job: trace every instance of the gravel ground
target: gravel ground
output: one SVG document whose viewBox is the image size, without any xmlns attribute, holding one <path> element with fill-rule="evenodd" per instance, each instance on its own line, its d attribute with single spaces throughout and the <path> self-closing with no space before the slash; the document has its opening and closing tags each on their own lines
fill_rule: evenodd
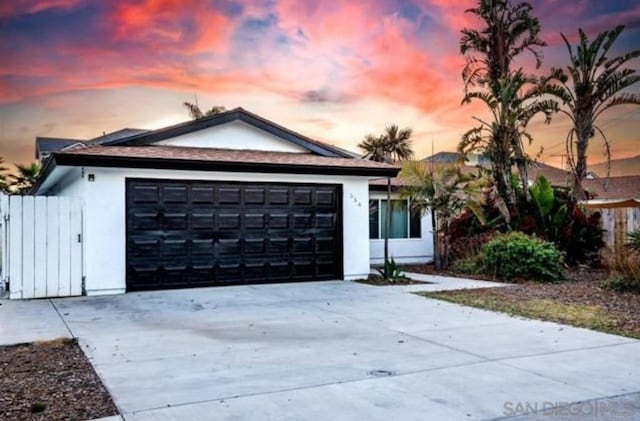
<svg viewBox="0 0 640 421">
<path fill-rule="evenodd" d="M 117 410 L 108 393 L 75 340 L 63 339 L 54 341 L 0 347 L 0 420 L 88 420 L 118 414 Z"/>
</svg>

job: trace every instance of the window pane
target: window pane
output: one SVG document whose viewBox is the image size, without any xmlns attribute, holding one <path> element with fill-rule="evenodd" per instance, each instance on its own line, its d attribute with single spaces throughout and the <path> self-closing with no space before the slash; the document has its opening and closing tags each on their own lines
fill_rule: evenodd
<svg viewBox="0 0 640 421">
<path fill-rule="evenodd" d="M 408 238 L 408 227 L 407 206 L 407 202 L 402 200 L 391 200 L 391 228 L 389 238 L 394 239 Z M 386 200 L 381 202 L 381 210 L 380 215 L 381 219 L 382 233 L 381 238 L 384 238 L 386 230 Z"/>
<path fill-rule="evenodd" d="M 370 239 L 376 239 L 380 238 L 379 233 L 379 200 L 369 200 L 369 233 Z"/>
<path fill-rule="evenodd" d="M 409 223 L 410 229 L 410 238 L 421 238 L 421 215 L 420 211 L 410 210 L 410 219 Z"/>
</svg>

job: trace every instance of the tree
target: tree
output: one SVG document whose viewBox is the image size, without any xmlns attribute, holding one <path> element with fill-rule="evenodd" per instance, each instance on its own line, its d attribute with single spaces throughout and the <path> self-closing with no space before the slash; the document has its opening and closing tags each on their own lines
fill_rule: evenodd
<svg viewBox="0 0 640 421">
<path fill-rule="evenodd" d="M 7 173 L 8 169 L 8 168 L 4 166 L 4 160 L 1 156 L 0 159 L 0 193 L 9 193 L 9 177 Z"/>
<path fill-rule="evenodd" d="M 26 165 L 16 164 L 15 165 L 19 173 L 8 176 L 11 180 L 10 189 L 14 192 L 21 195 L 29 193 L 29 192 L 35 183 L 40 173 L 41 166 L 38 162 L 34 162 Z"/>
<path fill-rule="evenodd" d="M 476 96 L 470 95 L 470 89 L 475 88 L 498 99 L 504 90 L 504 85 L 512 83 L 512 64 L 515 58 L 525 52 L 530 52 L 536 60 L 536 69 L 541 65 L 540 48 L 547 44 L 539 38 L 540 24 L 538 18 L 531 15 L 533 8 L 528 2 L 513 3 L 509 0 L 478 0 L 478 6 L 465 11 L 479 18 L 483 25 L 480 30 L 463 28 L 460 43 L 460 52 L 467 57 L 467 63 L 462 74 L 465 86 L 465 103 Z M 529 160 L 524 150 L 522 141 L 523 137 L 530 141 L 530 136 L 524 136 L 516 121 L 511 120 L 509 126 L 500 125 L 492 132 L 485 150 L 493 162 L 492 171 L 500 195 L 511 210 L 515 208 L 517 198 L 511 182 L 511 168 L 513 164 L 517 166 L 526 200 L 528 179 L 527 170 Z M 511 107 L 509 102 L 501 101 L 505 111 Z M 460 148 L 463 153 L 471 151 Z"/>
<path fill-rule="evenodd" d="M 452 219 L 463 209 L 469 206 L 472 194 L 470 189 L 464 190 L 472 178 L 462 175 L 459 166 L 453 166 L 433 168 L 423 161 L 410 161 L 405 164 L 400 174 L 405 186 L 402 191 L 402 196 L 410 200 L 412 210 L 422 213 L 431 212 L 432 216 L 432 225 L 436 268 L 441 269 L 448 267 L 449 245 L 449 227 Z M 442 237 L 442 243 L 438 240 Z"/>
<path fill-rule="evenodd" d="M 527 131 L 527 127 L 532 118 L 541 113 L 545 115 L 545 122 L 550 123 L 552 114 L 558 111 L 558 104 L 555 100 L 541 99 L 542 91 L 535 77 L 525 74 L 521 69 L 502 78 L 493 89 L 486 91 L 478 91 L 468 92 L 463 101 L 468 103 L 474 100 L 481 100 L 490 111 L 492 119 L 487 121 L 476 117 L 473 118 L 481 124 L 464 134 L 458 148 L 463 153 L 472 150 L 481 150 L 490 156 L 493 176 L 499 196 L 509 211 L 515 210 L 518 199 L 511 172 L 511 153 L 523 154 L 522 138 L 532 142 L 532 137 Z M 524 168 L 519 167 L 523 194 L 527 194 L 528 190 L 526 166 L 529 162 L 525 162 Z M 510 215 L 506 213 L 505 218 L 509 225 Z"/>
<path fill-rule="evenodd" d="M 606 111 L 614 107 L 627 104 L 640 105 L 640 95 L 623 91 L 640 81 L 640 76 L 636 74 L 636 70 L 625 66 L 630 60 L 640 57 L 640 50 L 635 50 L 622 55 L 609 58 L 609 52 L 625 27 L 621 25 L 610 31 L 603 31 L 591 42 L 583 30 L 579 29 L 579 42 L 575 49 L 565 36 L 561 34 L 569 53 L 570 62 L 565 71 L 560 68 L 552 68 L 550 76 L 542 80 L 543 89 L 561 100 L 565 106 L 561 111 L 570 118 L 573 125 L 566 138 L 566 147 L 573 176 L 572 195 L 575 201 L 587 198 L 582 184 L 587 172 L 587 152 L 590 140 L 598 134 L 603 138 L 608 161 L 610 161 L 610 145 L 604 132 L 596 123 L 599 117 Z"/>
<path fill-rule="evenodd" d="M 223 106 L 214 106 L 210 109 L 205 112 L 202 111 L 197 103 L 196 104 L 188 102 L 184 102 L 183 104 L 187 110 L 189 114 L 193 120 L 197 120 L 202 118 L 211 116 L 219 114 L 225 112 L 226 108 Z"/>
<path fill-rule="evenodd" d="M 411 146 L 412 128 L 399 129 L 398 125 L 391 125 L 386 127 L 384 133 L 378 136 L 368 135 L 363 140 L 358 146 L 364 153 L 363 158 L 379 162 L 394 163 L 412 158 L 413 154 Z M 391 178 L 387 178 L 387 211 L 385 215 L 384 261 L 386 266 L 389 262 L 388 241 L 389 234 L 391 227 Z"/>
</svg>

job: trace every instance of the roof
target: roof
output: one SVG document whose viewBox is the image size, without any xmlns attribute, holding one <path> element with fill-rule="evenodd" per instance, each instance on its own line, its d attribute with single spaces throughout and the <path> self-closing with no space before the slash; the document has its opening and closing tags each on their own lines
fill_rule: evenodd
<svg viewBox="0 0 640 421">
<path fill-rule="evenodd" d="M 399 168 L 387 164 L 354 158 L 327 157 L 309 153 L 297 153 L 262 151 L 240 150 L 155 145 L 157 146 L 97 146 L 75 149 L 53 153 L 46 162 L 34 191 L 38 190 L 40 186 L 57 166 L 144 168 L 179 170 L 249 172 L 340 175 L 373 176 L 385 177 L 397 175 Z"/>
<path fill-rule="evenodd" d="M 599 200 L 619 200 L 640 199 L 640 176 L 627 176 L 613 177 L 594 179 L 587 179 L 583 181 L 583 187 L 588 191 L 594 195 L 594 199 Z"/>
<path fill-rule="evenodd" d="M 38 160 L 43 155 L 52 153 L 53 152 L 61 150 L 72 145 L 85 142 L 84 140 L 67 138 L 38 137 L 37 137 L 36 138 L 35 152 L 35 156 Z"/>
<path fill-rule="evenodd" d="M 126 138 L 148 132 L 150 131 L 145 129 L 128 128 L 124 128 L 113 132 L 102 135 L 87 141 L 87 145 L 99 145 L 113 141 Z"/>
<path fill-rule="evenodd" d="M 353 158 L 353 154 L 316 140 L 309 138 L 241 108 L 236 108 L 231 110 L 211 116 L 182 123 L 167 127 L 102 142 L 101 144 L 107 146 L 138 146 L 149 145 L 167 139 L 238 120 L 281 138 L 319 155 L 331 157 Z"/>
<path fill-rule="evenodd" d="M 423 161 L 428 162 L 440 163 L 447 164 L 457 164 L 459 161 L 461 156 L 459 152 L 454 152 L 442 151 L 430 156 L 424 158 Z M 479 154 L 467 154 L 467 163 L 473 163 L 479 165 L 485 166 L 490 164 L 490 160 L 483 155 Z"/>
</svg>

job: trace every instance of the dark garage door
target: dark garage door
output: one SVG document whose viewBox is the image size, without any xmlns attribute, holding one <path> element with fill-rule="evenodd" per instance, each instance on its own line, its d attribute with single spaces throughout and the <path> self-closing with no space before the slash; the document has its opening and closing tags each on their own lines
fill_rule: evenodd
<svg viewBox="0 0 640 421">
<path fill-rule="evenodd" d="M 342 275 L 340 201 L 342 187 L 334 185 L 269 184 L 131 179 L 126 181 L 127 230 L 127 287 L 128 291 L 238 284 L 339 279 Z"/>
</svg>

